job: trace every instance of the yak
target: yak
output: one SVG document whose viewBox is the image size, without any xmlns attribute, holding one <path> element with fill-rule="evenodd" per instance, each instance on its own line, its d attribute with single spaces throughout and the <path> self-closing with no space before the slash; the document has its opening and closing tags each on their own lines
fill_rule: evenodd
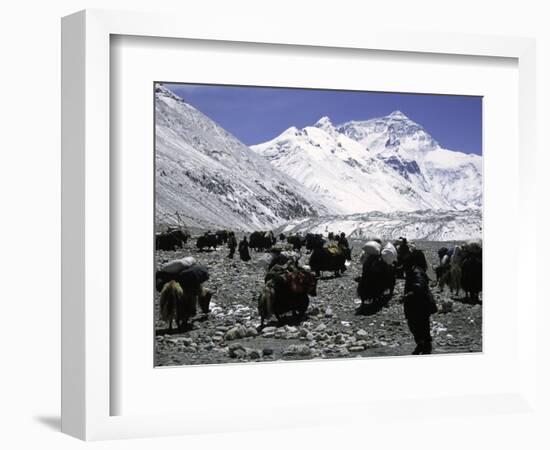
<svg viewBox="0 0 550 450">
<path fill-rule="evenodd" d="M 197 248 L 201 251 L 206 248 L 211 249 L 212 247 L 215 251 L 219 244 L 217 236 L 215 234 L 207 233 L 198 237 L 196 242 Z"/>
<path fill-rule="evenodd" d="M 295 234 L 287 237 L 287 242 L 293 246 L 293 250 L 300 251 L 302 247 L 305 243 L 305 238 L 299 234 Z"/>
<path fill-rule="evenodd" d="M 174 250 L 178 247 L 182 247 L 183 244 L 186 243 L 190 235 L 187 231 L 180 229 L 170 229 L 165 232 L 156 233 L 155 238 L 155 246 L 156 250 Z"/>
<path fill-rule="evenodd" d="M 228 240 L 229 234 L 228 230 L 217 230 L 215 233 L 216 238 L 219 245 L 226 244 Z"/>
<path fill-rule="evenodd" d="M 362 272 L 357 289 L 357 293 L 361 301 L 361 307 L 366 303 L 375 303 L 381 301 L 388 290 L 390 298 L 393 296 L 396 280 L 395 275 L 395 266 L 388 264 L 378 255 L 368 255 L 363 264 Z"/>
<path fill-rule="evenodd" d="M 475 246 L 471 244 L 467 244 L 464 246 L 461 275 L 461 287 L 465 292 L 469 301 L 472 303 L 479 303 L 479 294 L 482 290 L 482 253 L 481 246 Z"/>
<path fill-rule="evenodd" d="M 307 233 L 305 239 L 305 245 L 306 249 L 311 251 L 316 248 L 322 247 L 325 244 L 325 240 L 321 234 L 319 234 Z"/>
<path fill-rule="evenodd" d="M 178 330 L 183 330 L 187 325 L 190 319 L 196 315 L 197 311 L 197 305 L 199 305 L 201 310 L 204 314 L 208 314 L 210 301 L 213 293 L 208 289 L 201 286 L 197 287 L 183 287 L 176 280 L 171 280 L 164 284 L 160 294 L 159 311 L 160 318 L 168 324 L 168 329 L 172 331 L 172 323 L 175 322 Z"/>
<path fill-rule="evenodd" d="M 328 249 L 323 247 L 323 240 L 313 240 L 313 245 L 311 255 L 309 261 L 309 265 L 312 271 L 315 272 L 316 276 L 320 277 L 322 271 L 333 271 L 336 276 L 338 276 L 346 270 L 346 256 L 343 251 L 335 253 Z"/>
<path fill-rule="evenodd" d="M 271 231 L 267 232 L 255 231 L 250 234 L 249 241 L 249 247 L 259 251 L 271 248 L 276 242 L 276 239 L 274 235 Z"/>
<path fill-rule="evenodd" d="M 293 265 L 289 265 L 286 267 L 276 265 L 266 276 L 266 282 L 264 287 L 258 298 L 258 311 L 261 319 L 260 330 L 264 327 L 265 320 L 274 314 L 280 324 L 283 315 L 290 312 L 298 320 L 303 319 L 309 305 L 309 295 L 313 296 L 317 295 L 316 285 L 317 281 L 311 272 Z"/>
<path fill-rule="evenodd" d="M 447 285 L 453 294 L 459 295 L 461 288 L 465 292 L 467 300 L 471 303 L 479 303 L 479 294 L 482 290 L 482 253 L 480 245 L 470 243 L 461 246 L 457 246 L 445 253 L 443 253 L 444 247 L 437 252 L 440 258 L 440 265 L 435 268 L 437 278 L 440 290 L 443 290 Z"/>
<path fill-rule="evenodd" d="M 179 329 L 178 317 L 177 312 L 178 308 L 178 304 L 182 303 L 184 297 L 183 290 L 179 284 L 174 279 L 164 284 L 161 289 L 159 311 L 160 319 L 168 324 L 168 329 L 172 331 L 172 324 L 174 320 Z M 181 306 L 179 309 L 181 314 L 183 309 Z"/>
<path fill-rule="evenodd" d="M 197 303 L 204 314 L 208 314 L 212 293 L 209 289 L 203 287 L 202 283 L 208 280 L 208 270 L 203 266 L 197 264 L 189 268 L 178 273 L 168 273 L 161 270 L 156 272 L 156 288 L 160 293 L 160 318 L 167 323 L 170 331 L 172 328 L 172 322 L 175 321 L 178 329 L 183 329 L 191 318 L 197 314 Z"/>
<path fill-rule="evenodd" d="M 448 254 L 442 258 L 439 281 L 439 287 L 441 291 L 446 286 L 448 286 L 451 292 L 458 296 L 461 288 L 463 254 L 460 246 L 456 246 L 452 251 L 452 256 Z"/>
</svg>

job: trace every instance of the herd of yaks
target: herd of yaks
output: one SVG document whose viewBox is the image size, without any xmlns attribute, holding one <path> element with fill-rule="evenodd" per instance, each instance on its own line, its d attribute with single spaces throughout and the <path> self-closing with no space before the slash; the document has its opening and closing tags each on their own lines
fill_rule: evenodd
<svg viewBox="0 0 550 450">
<path fill-rule="evenodd" d="M 265 320 L 273 315 L 280 323 L 289 312 L 298 323 L 305 317 L 309 304 L 309 296 L 317 296 L 317 282 L 323 271 L 329 271 L 338 276 L 346 270 L 346 262 L 351 260 L 351 251 L 346 240 L 338 241 L 339 236 L 329 233 L 327 241 L 322 235 L 310 233 L 303 235 L 279 236 L 279 241 L 287 242 L 285 250 L 277 245 L 277 239 L 272 231 L 250 233 L 249 247 L 267 253 L 257 261 L 266 269 L 263 288 L 257 297 L 258 312 L 261 320 L 260 329 L 265 325 Z M 212 291 L 202 285 L 210 278 L 207 268 L 197 263 L 193 257 L 186 257 L 166 264 L 156 272 L 156 286 L 160 294 L 159 316 L 171 330 L 173 321 L 180 330 L 187 328 L 192 317 L 196 315 L 198 306 L 204 314 L 208 314 Z M 361 304 L 358 313 L 365 304 L 375 304 L 392 298 L 397 278 L 403 278 L 408 267 L 408 262 L 413 252 L 423 252 L 403 238 L 384 244 L 377 238 L 368 240 L 363 246 L 360 261 L 362 268 L 361 276 L 355 279 Z M 458 295 L 461 288 L 466 294 L 466 298 L 473 303 L 479 302 L 479 294 L 482 290 L 482 247 L 480 241 L 470 241 L 464 244 L 438 250 L 439 264 L 433 267 L 436 274 L 436 284 L 442 290 L 446 286 Z M 174 250 L 188 241 L 191 236 L 186 230 L 175 228 L 156 235 L 156 249 L 161 250 Z M 200 250 L 217 247 L 226 244 L 229 233 L 226 229 L 213 232 L 207 232 L 197 237 L 197 246 Z M 300 263 L 302 246 L 310 252 L 307 266 Z"/>
</svg>

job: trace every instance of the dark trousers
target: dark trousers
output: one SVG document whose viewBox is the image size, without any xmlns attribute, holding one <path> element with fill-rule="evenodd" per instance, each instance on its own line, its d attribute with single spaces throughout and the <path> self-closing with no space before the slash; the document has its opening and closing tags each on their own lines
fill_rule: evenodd
<svg viewBox="0 0 550 450">
<path fill-rule="evenodd" d="M 233 259 L 235 251 L 235 248 L 230 248 L 230 252 L 228 256 L 229 258 Z"/>
<path fill-rule="evenodd" d="M 432 341 L 430 323 L 430 316 L 426 314 L 418 314 L 410 314 L 407 318 L 407 323 L 417 345 L 414 354 L 429 354 L 432 350 Z"/>
</svg>

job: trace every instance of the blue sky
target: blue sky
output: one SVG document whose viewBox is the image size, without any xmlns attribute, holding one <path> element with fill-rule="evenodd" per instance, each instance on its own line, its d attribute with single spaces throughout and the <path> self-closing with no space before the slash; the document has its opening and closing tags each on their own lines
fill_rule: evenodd
<svg viewBox="0 0 550 450">
<path fill-rule="evenodd" d="M 421 125 L 445 148 L 471 153 L 482 154 L 482 97 L 462 96 L 323 90 L 235 86 L 184 84 L 172 84 L 166 83 L 165 86 L 215 121 L 247 145 L 252 145 L 272 139 L 291 126 L 302 128 L 313 124 L 321 117 L 328 116 L 335 125 L 352 120 L 364 120 L 387 115 L 393 111 L 399 110 Z"/>
</svg>

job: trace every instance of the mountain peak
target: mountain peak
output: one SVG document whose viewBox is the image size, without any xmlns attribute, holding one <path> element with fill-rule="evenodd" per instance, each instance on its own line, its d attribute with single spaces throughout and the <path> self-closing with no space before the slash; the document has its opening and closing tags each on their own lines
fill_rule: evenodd
<svg viewBox="0 0 550 450">
<path fill-rule="evenodd" d="M 314 125 L 316 127 L 322 129 L 330 129 L 334 128 L 332 123 L 329 117 L 325 116 L 324 116 L 318 120 Z"/>
<path fill-rule="evenodd" d="M 156 95 L 160 96 L 164 96 L 179 101 L 184 102 L 184 99 L 180 97 L 160 83 L 155 84 L 155 91 Z"/>
<path fill-rule="evenodd" d="M 408 119 L 408 117 L 402 112 L 398 110 L 396 110 L 394 111 L 387 116 L 394 119 Z"/>
</svg>

